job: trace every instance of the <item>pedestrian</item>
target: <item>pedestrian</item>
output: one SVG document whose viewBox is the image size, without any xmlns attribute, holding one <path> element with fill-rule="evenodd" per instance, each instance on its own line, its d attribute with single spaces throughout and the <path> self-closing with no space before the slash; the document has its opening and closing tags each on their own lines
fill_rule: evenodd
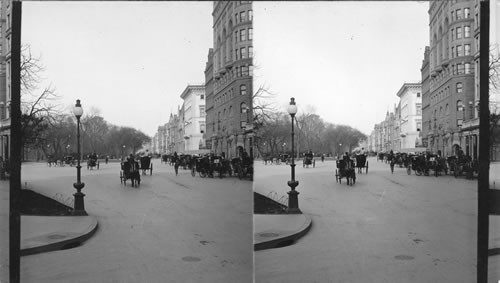
<svg viewBox="0 0 500 283">
<path fill-rule="evenodd" d="M 174 168 L 176 176 L 178 175 L 178 169 L 180 165 L 181 161 L 180 163 L 180 158 L 177 157 L 176 159 L 174 156 Z"/>
</svg>

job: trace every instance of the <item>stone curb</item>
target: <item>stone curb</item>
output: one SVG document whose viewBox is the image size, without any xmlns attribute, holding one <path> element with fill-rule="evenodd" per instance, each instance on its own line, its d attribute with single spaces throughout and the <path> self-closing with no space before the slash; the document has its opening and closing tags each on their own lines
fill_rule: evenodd
<svg viewBox="0 0 500 283">
<path fill-rule="evenodd" d="M 91 225 L 88 228 L 88 230 L 75 236 L 66 238 L 60 241 L 55 241 L 48 244 L 44 244 L 28 248 L 21 249 L 20 254 L 24 256 L 47 252 L 60 250 L 78 246 L 79 245 L 87 240 L 94 235 L 98 228 L 98 222 L 96 217 L 91 217 L 92 221 Z M 79 217 L 78 215 L 73 217 Z"/>
<path fill-rule="evenodd" d="M 307 214 L 303 214 L 306 219 L 305 223 L 296 231 L 286 235 L 266 241 L 254 244 L 254 251 L 276 248 L 284 246 L 293 243 L 305 235 L 310 229 L 312 225 L 312 219 Z"/>
</svg>

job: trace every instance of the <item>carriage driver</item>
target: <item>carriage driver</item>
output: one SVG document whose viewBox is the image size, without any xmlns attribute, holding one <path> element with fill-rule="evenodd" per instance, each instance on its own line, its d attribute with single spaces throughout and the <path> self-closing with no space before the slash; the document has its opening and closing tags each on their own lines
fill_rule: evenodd
<svg viewBox="0 0 500 283">
<path fill-rule="evenodd" d="M 350 158 L 348 152 L 345 152 L 343 156 L 343 160 L 348 161 L 350 161 Z"/>
<path fill-rule="evenodd" d="M 313 157 L 313 155 L 312 150 L 309 150 L 307 154 L 306 152 L 306 157 L 308 157 L 310 159 L 314 158 Z"/>
</svg>

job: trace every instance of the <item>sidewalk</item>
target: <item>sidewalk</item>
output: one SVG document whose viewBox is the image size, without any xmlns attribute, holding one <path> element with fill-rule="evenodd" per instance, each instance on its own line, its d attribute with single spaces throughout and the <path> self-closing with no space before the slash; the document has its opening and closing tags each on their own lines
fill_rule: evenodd
<svg viewBox="0 0 500 283">
<path fill-rule="evenodd" d="M 254 251 L 286 246 L 292 244 L 308 232 L 312 225 L 312 219 L 308 216 L 303 214 L 299 214 L 265 215 L 259 214 L 253 216 L 254 222 Z"/>
<path fill-rule="evenodd" d="M 21 216 L 21 256 L 76 247 L 91 237 L 96 231 L 98 227 L 98 223 L 96 217 L 92 216 Z"/>
</svg>

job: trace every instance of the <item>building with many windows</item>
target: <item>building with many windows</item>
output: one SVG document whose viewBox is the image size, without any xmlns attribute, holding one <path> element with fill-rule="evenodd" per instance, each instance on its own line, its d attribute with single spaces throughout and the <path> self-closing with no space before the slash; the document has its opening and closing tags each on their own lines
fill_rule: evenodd
<svg viewBox="0 0 500 283">
<path fill-rule="evenodd" d="M 423 80 L 428 79 L 430 89 L 426 92 L 423 124 L 426 129 L 426 135 L 427 148 L 434 152 L 441 151 L 443 155 L 451 155 L 458 146 L 471 149 L 472 157 L 476 157 L 477 149 L 477 136 L 475 139 L 472 133 L 475 126 L 471 122 L 477 114 L 475 110 L 477 103 L 475 95 L 475 70 L 477 65 L 474 56 L 478 50 L 478 46 L 474 38 L 474 32 L 477 28 L 477 21 L 478 17 L 473 14 L 475 10 L 474 1 L 431 1 L 429 10 L 430 25 L 429 77 L 422 73 Z M 464 140 L 464 136 L 470 136 L 469 142 Z M 426 71 L 423 67 L 422 72 Z"/>
<path fill-rule="evenodd" d="M 0 157 L 4 160 L 9 159 L 10 149 L 10 122 L 11 124 L 10 115 L 11 93 L 10 81 L 11 82 L 10 72 L 11 60 L 11 32 L 12 21 L 11 17 L 12 5 L 12 0 L 1 0 L 0 3 L 0 61 Z"/>
<path fill-rule="evenodd" d="M 205 118 L 206 114 L 205 107 L 205 84 L 189 84 L 180 96 L 184 100 L 183 107 L 183 115 L 182 119 L 183 123 L 180 128 L 182 131 L 182 137 L 184 141 L 184 149 L 180 152 L 188 153 L 205 148 L 205 142 L 203 139 L 203 135 L 205 132 Z"/>
<path fill-rule="evenodd" d="M 395 134 L 400 136 L 400 141 L 399 149 L 403 150 L 406 149 L 414 149 L 419 145 L 420 141 L 419 135 L 422 127 L 422 96 L 421 98 L 422 89 L 420 83 L 404 83 L 396 95 L 400 98 L 400 114 L 399 112 L 400 117 L 395 117 L 395 123 L 399 122 L 399 130 Z"/>
<path fill-rule="evenodd" d="M 207 90 L 207 126 L 206 139 L 211 151 L 218 155 L 223 153 L 230 158 L 239 156 L 244 150 L 253 155 L 253 135 L 252 126 L 253 122 L 252 103 L 253 84 L 252 86 L 253 68 L 252 58 L 253 54 L 253 29 L 252 24 L 253 14 L 251 1 L 215 1 L 213 13 L 214 25 L 214 47 L 209 52 L 208 60 L 205 71 L 206 79 L 205 85 Z"/>
</svg>

